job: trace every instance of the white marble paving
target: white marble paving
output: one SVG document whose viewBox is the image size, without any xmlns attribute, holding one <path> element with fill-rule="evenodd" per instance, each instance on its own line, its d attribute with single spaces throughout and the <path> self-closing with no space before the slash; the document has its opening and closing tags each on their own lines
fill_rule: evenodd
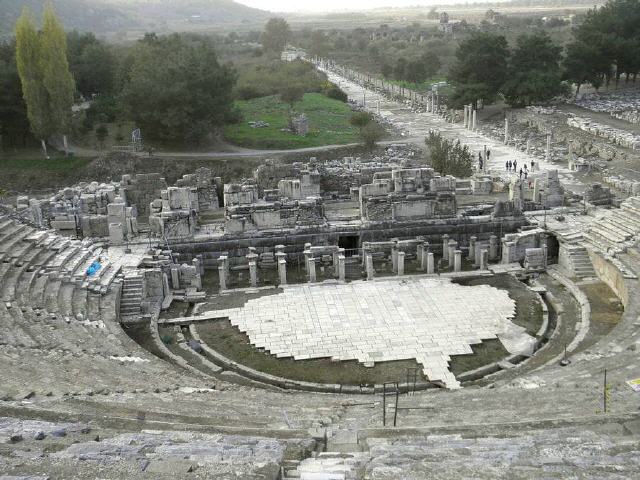
<svg viewBox="0 0 640 480">
<path fill-rule="evenodd" d="M 243 307 L 214 312 L 219 316 L 228 316 L 232 324 L 248 335 L 252 344 L 279 357 L 292 357 L 297 360 L 330 357 L 338 361 L 355 360 L 367 364 L 386 361 L 414 359 L 423 366 L 424 373 L 431 381 L 442 381 L 450 388 L 456 388 L 460 385 L 448 368 L 449 355 L 472 354 L 471 344 L 498 337 L 503 334 L 511 340 L 508 344 L 523 343 L 532 338 L 511 322 L 515 312 L 515 304 L 506 291 L 485 285 L 471 287 L 458 285 L 445 278 L 404 278 L 371 282 L 357 282 L 346 284 L 314 284 L 287 286 L 282 294 L 249 300 Z M 513 342 L 516 337 L 521 337 L 522 342 Z"/>
</svg>

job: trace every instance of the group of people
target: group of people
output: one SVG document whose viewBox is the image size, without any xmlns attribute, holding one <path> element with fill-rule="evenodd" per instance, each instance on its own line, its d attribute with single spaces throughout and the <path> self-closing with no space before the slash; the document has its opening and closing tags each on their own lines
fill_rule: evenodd
<svg viewBox="0 0 640 480">
<path fill-rule="evenodd" d="M 518 164 L 517 160 L 509 160 L 505 162 L 506 171 L 510 172 L 512 171 L 519 174 L 520 180 L 524 176 L 525 180 L 530 172 L 534 170 L 535 163 L 532 159 L 530 163 L 531 165 L 530 171 L 525 161 L 524 165 L 519 170 L 519 172 L 517 168 Z"/>
</svg>

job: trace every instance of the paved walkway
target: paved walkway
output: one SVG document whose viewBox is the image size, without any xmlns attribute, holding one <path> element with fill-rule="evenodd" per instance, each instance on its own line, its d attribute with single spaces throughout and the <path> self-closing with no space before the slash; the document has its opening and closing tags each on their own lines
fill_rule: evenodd
<svg viewBox="0 0 640 480">
<path fill-rule="evenodd" d="M 446 139 L 459 140 L 470 148 L 477 160 L 477 152 L 482 152 L 485 146 L 491 151 L 490 160 L 488 166 L 490 174 L 507 180 L 515 176 L 505 171 L 505 162 L 509 160 L 516 160 L 520 166 L 526 162 L 530 167 L 532 159 L 536 166 L 536 173 L 529 178 L 534 178 L 542 172 L 549 170 L 558 170 L 563 184 L 572 190 L 581 191 L 585 187 L 575 179 L 567 167 L 548 162 L 543 158 L 535 157 L 480 133 L 465 129 L 462 123 L 451 124 L 437 114 L 426 112 L 414 112 L 410 106 L 387 98 L 378 92 L 368 89 L 333 72 L 324 70 L 330 80 L 340 86 L 348 95 L 349 99 L 362 104 L 366 97 L 366 110 L 377 114 L 379 101 L 381 116 L 403 130 L 407 138 L 412 140 L 419 139 L 418 143 L 422 145 L 430 130 L 439 131 Z"/>
</svg>

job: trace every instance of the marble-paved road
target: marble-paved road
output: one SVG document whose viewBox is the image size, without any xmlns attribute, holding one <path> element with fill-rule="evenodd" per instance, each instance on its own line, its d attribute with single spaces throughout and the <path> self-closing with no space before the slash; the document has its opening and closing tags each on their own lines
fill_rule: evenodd
<svg viewBox="0 0 640 480">
<path fill-rule="evenodd" d="M 563 185 L 573 191 L 580 192 L 584 190 L 584 185 L 575 178 L 567 167 L 548 162 L 543 158 L 535 157 L 480 133 L 465 129 L 462 123 L 451 124 L 438 115 L 426 112 L 414 112 L 409 106 L 387 98 L 375 91 L 371 90 L 351 81 L 332 71 L 323 70 L 328 76 L 330 81 L 335 83 L 348 94 L 349 99 L 362 104 L 366 98 L 366 109 L 377 114 L 378 102 L 380 106 L 380 115 L 402 130 L 409 141 L 416 141 L 421 143 L 431 130 L 436 130 L 449 139 L 460 139 L 462 143 L 468 146 L 477 158 L 477 153 L 483 151 L 485 144 L 491 152 L 488 168 L 492 176 L 499 176 L 507 180 L 513 176 L 505 171 L 505 162 L 509 160 L 516 160 L 520 166 L 525 162 L 530 166 L 532 159 L 537 167 L 536 172 L 532 178 L 548 170 L 558 170 Z"/>
</svg>

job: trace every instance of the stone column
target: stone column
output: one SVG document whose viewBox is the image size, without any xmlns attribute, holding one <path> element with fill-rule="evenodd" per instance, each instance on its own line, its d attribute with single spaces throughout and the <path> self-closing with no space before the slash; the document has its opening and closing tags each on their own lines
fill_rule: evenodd
<svg viewBox="0 0 640 480">
<path fill-rule="evenodd" d="M 482 249 L 480 259 L 480 270 L 486 270 L 488 267 L 488 250 L 486 249 Z"/>
<path fill-rule="evenodd" d="M 477 239 L 477 237 L 473 236 L 469 238 L 471 239 L 470 240 L 468 253 L 467 257 L 469 261 L 474 260 L 475 254 L 475 246 Z"/>
<path fill-rule="evenodd" d="M 345 255 L 339 255 L 338 258 L 338 269 L 339 281 L 344 282 L 346 279 L 345 258 Z"/>
<path fill-rule="evenodd" d="M 430 274 L 434 274 L 435 266 L 435 262 L 434 255 L 432 252 L 428 252 L 426 256 L 427 260 L 427 273 Z"/>
<path fill-rule="evenodd" d="M 395 244 L 392 248 L 391 254 L 392 266 L 392 270 L 393 272 L 397 272 L 398 266 L 398 250 L 396 245 Z"/>
<path fill-rule="evenodd" d="M 548 248 L 546 244 L 545 243 L 542 247 L 543 252 L 544 264 L 544 268 L 546 269 L 548 264 L 547 262 Z"/>
<path fill-rule="evenodd" d="M 227 265 L 228 257 L 224 256 L 220 256 L 218 261 L 219 281 L 219 291 L 223 291 L 227 289 Z"/>
<path fill-rule="evenodd" d="M 551 151 L 551 138 L 552 140 L 551 133 L 549 133 L 547 134 L 546 143 L 546 148 L 545 159 L 546 161 L 550 161 Z"/>
<path fill-rule="evenodd" d="M 426 252 L 425 244 L 420 242 L 417 246 L 417 256 L 418 270 L 423 271 L 424 271 L 424 267 L 426 262 L 425 258 Z"/>
<path fill-rule="evenodd" d="M 467 128 L 468 114 L 468 107 L 469 106 L 465 105 L 463 107 L 463 124 L 465 128 Z"/>
<path fill-rule="evenodd" d="M 442 242 L 442 258 L 447 260 L 448 256 L 448 251 L 449 235 L 445 234 L 441 236 Z"/>
<path fill-rule="evenodd" d="M 171 280 L 172 288 L 176 290 L 180 289 L 180 282 L 178 265 L 174 264 L 173 263 L 170 267 Z"/>
<path fill-rule="evenodd" d="M 511 263 L 511 257 L 515 255 L 513 255 L 516 247 L 516 243 L 512 241 L 505 241 L 504 244 L 503 249 L 502 263 L 506 264 Z"/>
<path fill-rule="evenodd" d="M 405 252 L 401 251 L 400 250 L 397 254 L 397 275 L 400 276 L 404 275 Z"/>
<path fill-rule="evenodd" d="M 375 272 L 374 270 L 373 261 L 373 257 L 371 253 L 367 252 L 365 255 L 365 264 L 367 275 L 367 279 L 371 281 L 374 277 Z"/>
<path fill-rule="evenodd" d="M 477 130 L 477 110 L 474 109 L 472 113 L 472 130 L 475 131 Z"/>
<path fill-rule="evenodd" d="M 421 259 L 419 266 L 420 271 L 426 271 L 428 266 L 428 255 L 430 254 L 430 250 L 429 243 L 425 242 L 423 245 L 423 251 Z M 431 253 L 431 254 L 433 258 L 433 254 Z"/>
<path fill-rule="evenodd" d="M 506 116 L 505 118 L 504 137 L 504 144 L 506 144 L 508 143 L 509 135 L 509 120 Z"/>
<path fill-rule="evenodd" d="M 460 250 L 455 250 L 454 253 L 454 272 L 460 272 L 462 269 L 462 251 Z"/>
<path fill-rule="evenodd" d="M 527 138 L 526 147 L 526 153 L 528 154 L 530 153 L 531 139 L 529 138 Z"/>
<path fill-rule="evenodd" d="M 453 268 L 454 264 L 454 252 L 457 250 L 458 244 L 455 240 L 450 240 L 448 246 L 448 266 Z"/>
<path fill-rule="evenodd" d="M 481 254 L 482 246 L 480 242 L 476 242 L 474 256 L 474 267 L 479 267 L 481 263 Z"/>
<path fill-rule="evenodd" d="M 494 235 L 493 234 L 490 238 L 489 245 L 489 259 L 493 261 L 495 261 L 498 257 L 498 250 L 499 248 L 498 237 Z"/>
<path fill-rule="evenodd" d="M 311 251 L 306 249 L 305 250 L 303 253 L 304 255 L 304 264 L 307 274 L 309 274 L 309 264 L 312 259 L 313 259 L 313 255 Z"/>
<path fill-rule="evenodd" d="M 282 250 L 278 250 L 276 254 L 276 259 L 278 267 L 279 276 L 280 284 L 285 285 L 287 284 L 286 261 L 286 254 Z"/>
<path fill-rule="evenodd" d="M 312 257 L 308 259 L 307 264 L 307 269 L 308 273 L 309 283 L 314 283 L 317 281 L 316 278 L 316 268 L 315 259 Z"/>
<path fill-rule="evenodd" d="M 248 261 L 249 268 L 250 282 L 251 287 L 256 288 L 257 286 L 257 261 L 258 255 L 254 253 L 249 253 L 246 257 Z"/>
</svg>

